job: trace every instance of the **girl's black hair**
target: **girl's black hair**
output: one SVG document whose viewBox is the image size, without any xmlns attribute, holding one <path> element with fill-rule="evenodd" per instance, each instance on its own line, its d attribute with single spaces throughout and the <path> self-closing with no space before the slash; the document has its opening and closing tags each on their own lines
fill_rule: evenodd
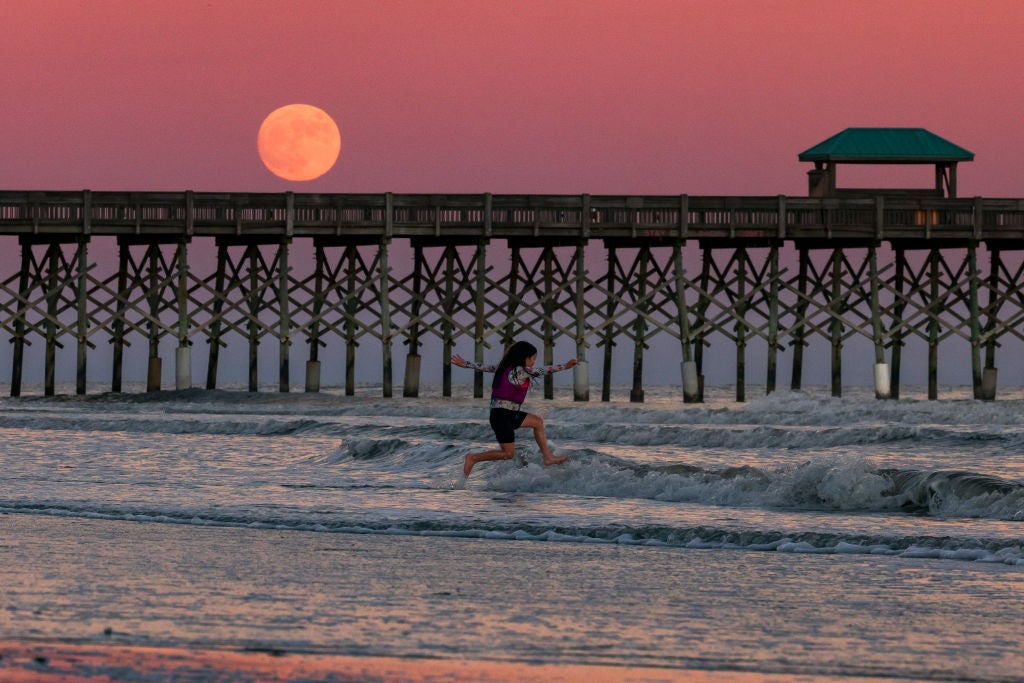
<svg viewBox="0 0 1024 683">
<path fill-rule="evenodd" d="M 514 367 L 526 365 L 526 359 L 537 354 L 537 348 L 528 342 L 522 341 L 518 341 L 511 345 L 506 351 L 503 357 L 496 368 L 495 376 L 491 386 L 496 386 L 502 374 L 502 372 Z"/>
</svg>

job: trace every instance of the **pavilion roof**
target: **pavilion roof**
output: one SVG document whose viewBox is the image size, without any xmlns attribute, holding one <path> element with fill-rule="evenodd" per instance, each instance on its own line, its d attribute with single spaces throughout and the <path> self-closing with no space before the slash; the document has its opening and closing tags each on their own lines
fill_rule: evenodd
<svg viewBox="0 0 1024 683">
<path fill-rule="evenodd" d="M 922 128 L 848 128 L 799 154 L 799 161 L 861 163 L 935 163 L 969 161 L 974 159 L 975 154 Z"/>
</svg>

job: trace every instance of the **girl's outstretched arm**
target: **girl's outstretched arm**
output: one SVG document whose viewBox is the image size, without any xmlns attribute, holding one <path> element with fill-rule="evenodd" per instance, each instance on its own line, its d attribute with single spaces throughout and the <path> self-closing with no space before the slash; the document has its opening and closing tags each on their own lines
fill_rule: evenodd
<svg viewBox="0 0 1024 683">
<path fill-rule="evenodd" d="M 459 367 L 477 370 L 485 372 L 495 372 L 495 366 L 491 365 L 485 365 L 467 361 L 458 354 L 452 354 L 451 363 Z"/>
<path fill-rule="evenodd" d="M 548 374 L 551 374 L 572 368 L 578 365 L 578 360 L 574 358 L 565 363 L 549 366 L 529 368 L 522 366 L 516 369 L 519 372 L 525 373 L 534 378 L 538 378 Z M 522 377 L 520 375 L 518 382 L 516 377 L 512 378 L 513 383 L 522 383 Z"/>
</svg>

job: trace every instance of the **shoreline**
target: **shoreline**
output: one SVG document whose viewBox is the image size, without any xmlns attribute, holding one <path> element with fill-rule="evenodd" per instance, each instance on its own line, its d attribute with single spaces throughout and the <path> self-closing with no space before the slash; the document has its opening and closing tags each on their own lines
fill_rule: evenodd
<svg viewBox="0 0 1024 683">
<path fill-rule="evenodd" d="M 252 680 L 269 683 L 299 680 L 376 681 L 391 683 L 424 683 L 428 681 L 476 682 L 485 680 L 524 683 L 528 681 L 610 683 L 687 681 L 691 683 L 779 683 L 797 681 L 805 683 L 883 683 L 900 680 L 891 678 L 802 675 L 732 671 L 621 666 L 578 665 L 457 659 L 441 659 L 301 654 L 272 651 L 245 651 L 135 646 L 93 643 L 41 642 L 26 640 L 0 640 L 0 675 L 6 683 L 28 683 L 43 680 L 55 683 L 93 683 L 124 680 L 154 682 L 188 680 L 201 680 L 205 683 L 221 683 Z"/>
<path fill-rule="evenodd" d="M 1020 633 L 1004 614 L 1019 603 L 1020 572 L 1002 565 L 861 556 L 742 552 L 383 535 L 338 534 L 0 514 L 4 621 L 0 625 L 0 681 L 244 681 L 325 680 L 354 681 L 704 681 L 711 683 L 809 682 L 968 679 L 1014 681 L 1024 669 Z"/>
</svg>

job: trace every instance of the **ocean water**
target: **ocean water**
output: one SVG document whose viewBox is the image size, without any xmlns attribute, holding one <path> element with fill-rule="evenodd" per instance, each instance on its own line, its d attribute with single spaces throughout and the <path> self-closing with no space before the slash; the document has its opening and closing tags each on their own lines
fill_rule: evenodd
<svg viewBox="0 0 1024 683">
<path fill-rule="evenodd" d="M 567 388 L 553 402 L 531 397 L 526 408 L 545 417 L 550 443 L 569 463 L 546 468 L 528 430 L 519 430 L 516 460 L 478 464 L 467 480 L 460 474 L 465 453 L 493 447 L 485 403 L 460 386 L 449 400 L 427 386 L 419 399 L 379 399 L 379 388 L 362 386 L 353 398 L 330 388 L 318 394 L 195 390 L 178 392 L 37 396 L 0 400 L 0 514 L 7 518 L 134 522 L 134 529 L 172 529 L 180 538 L 211 529 L 257 535 L 301 532 L 323 538 L 416 539 L 418 554 L 453 539 L 481 539 L 469 554 L 555 553 L 566 560 L 601 564 L 677 562 L 692 583 L 707 567 L 728 566 L 734 603 L 765 595 L 765 581 L 803 581 L 803 591 L 847 575 L 860 577 L 856 590 L 872 596 L 873 581 L 912 570 L 919 579 L 900 584 L 900 604 L 941 604 L 942 591 L 967 591 L 979 571 L 1002 603 L 983 607 L 1006 617 L 986 617 L 979 636 L 992 650 L 971 652 L 988 663 L 957 668 L 951 660 L 927 670 L 897 659 L 864 672 L 855 665 L 860 655 L 761 658 L 750 653 L 747 660 L 774 671 L 814 672 L 815 657 L 833 674 L 899 675 L 952 670 L 951 680 L 1022 676 L 1020 653 L 1024 585 L 1024 391 L 1003 389 L 997 402 L 974 401 L 964 389 L 948 388 L 937 402 L 907 390 L 900 401 L 875 401 L 869 389 L 850 389 L 843 398 L 831 398 L 824 390 L 784 391 L 736 404 L 730 387 L 711 388 L 707 403 L 684 405 L 675 388 L 648 388 L 645 404 L 573 402 Z M 412 652 L 399 635 L 376 634 L 375 649 L 345 640 L 326 642 L 322 634 L 290 643 L 308 651 L 436 656 L 459 654 L 428 648 Z M 549 652 L 539 644 L 512 654 L 483 649 L 475 656 L 608 663 L 606 655 Z M 610 663 L 661 666 L 694 665 L 668 640 L 661 650 L 623 655 Z M 597 592 L 588 609 L 612 609 L 627 597 Z M 735 619 L 734 608 L 703 604 L 702 619 Z M 713 668 L 737 665 L 721 652 L 700 662 Z M 17 637 L 29 622 L 7 624 L 3 636 Z M 897 651 L 906 634 L 878 633 L 876 645 L 895 636 Z M 959 610 L 982 609 L 977 602 L 949 600 Z M 922 660 L 941 656 L 924 648 Z M 886 605 L 880 588 L 871 599 Z M 941 657 L 957 658 L 944 644 Z M 945 626 L 929 624 L 938 638 Z"/>
</svg>

